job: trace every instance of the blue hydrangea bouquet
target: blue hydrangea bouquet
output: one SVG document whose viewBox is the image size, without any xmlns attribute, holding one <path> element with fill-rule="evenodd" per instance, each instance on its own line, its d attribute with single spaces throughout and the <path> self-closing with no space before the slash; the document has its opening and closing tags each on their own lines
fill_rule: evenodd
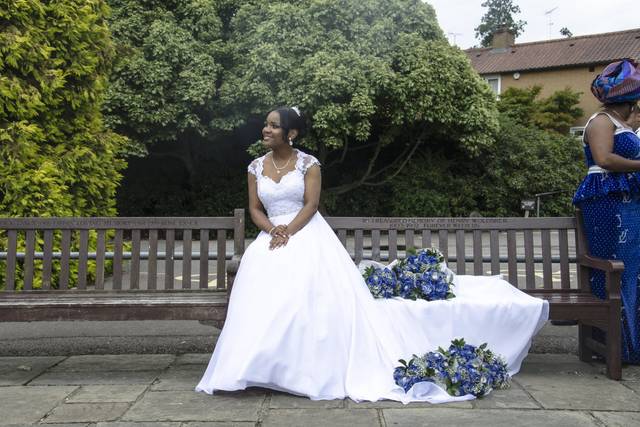
<svg viewBox="0 0 640 427">
<path fill-rule="evenodd" d="M 433 248 L 410 251 L 408 256 L 402 261 L 393 263 L 386 267 L 369 266 L 365 270 L 363 275 L 366 283 L 374 298 L 385 298 L 400 297 L 413 300 L 422 299 L 429 301 L 442 300 L 453 298 L 452 288 L 455 276 L 445 265 L 443 253 Z"/>
<path fill-rule="evenodd" d="M 478 347 L 464 343 L 464 339 L 455 339 L 447 350 L 440 348 L 436 351 L 427 353 L 422 357 L 414 355 L 409 362 L 400 359 L 401 366 L 395 368 L 393 375 L 395 382 L 407 392 L 414 384 L 425 381 L 437 384 L 453 396 L 461 396 L 469 394 L 479 397 L 486 395 L 493 389 L 500 389 L 509 388 L 510 380 L 505 360 L 488 349 L 486 343 Z"/>
</svg>

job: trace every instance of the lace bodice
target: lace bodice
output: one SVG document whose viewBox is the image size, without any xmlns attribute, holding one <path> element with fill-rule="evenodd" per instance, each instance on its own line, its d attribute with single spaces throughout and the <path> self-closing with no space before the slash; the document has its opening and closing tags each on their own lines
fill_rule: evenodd
<svg viewBox="0 0 640 427">
<path fill-rule="evenodd" d="M 305 153 L 299 150 L 295 149 L 297 158 L 294 169 L 282 176 L 279 182 L 275 182 L 269 177 L 263 175 L 263 165 L 266 155 L 256 159 L 248 166 L 248 172 L 256 176 L 258 197 L 266 210 L 269 217 L 271 217 L 296 212 L 303 207 L 303 202 L 305 186 L 304 181 L 304 176 L 309 168 L 314 165 L 320 165 L 319 161 L 313 156 Z"/>
</svg>

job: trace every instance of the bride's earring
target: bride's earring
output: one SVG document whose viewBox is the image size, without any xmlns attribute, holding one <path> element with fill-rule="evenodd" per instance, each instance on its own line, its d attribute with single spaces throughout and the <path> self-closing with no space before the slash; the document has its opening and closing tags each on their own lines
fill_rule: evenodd
<svg viewBox="0 0 640 427">
<path fill-rule="evenodd" d="M 292 146 L 293 145 L 293 141 L 292 138 L 289 138 L 289 145 Z"/>
</svg>

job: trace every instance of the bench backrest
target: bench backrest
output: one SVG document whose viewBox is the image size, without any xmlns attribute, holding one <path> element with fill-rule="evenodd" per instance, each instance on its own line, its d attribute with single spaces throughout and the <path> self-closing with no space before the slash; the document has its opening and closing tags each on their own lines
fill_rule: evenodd
<svg viewBox="0 0 640 427">
<path fill-rule="evenodd" d="M 135 290 L 210 289 L 209 260 L 216 260 L 216 289 L 226 289 L 226 261 L 234 255 L 241 255 L 244 251 L 244 210 L 238 208 L 231 217 L 147 218 L 143 217 L 39 218 L 0 218 L 0 244 L 3 240 L 7 247 L 0 249 L 0 263 L 4 262 L 4 283 L 0 283 L 5 292 L 14 292 L 18 286 L 24 290 L 42 289 L 107 290 Z M 191 282 L 193 260 L 199 260 L 198 283 Z M 175 261 L 181 261 L 180 272 L 176 275 Z M 233 236 L 232 248 L 227 243 L 227 236 Z M 194 251 L 194 240 L 199 247 L 199 251 Z M 86 280 L 89 271 L 92 281 Z"/>
<path fill-rule="evenodd" d="M 522 289 L 566 289 L 580 289 L 576 268 L 576 260 L 584 244 L 582 233 L 578 232 L 578 221 L 573 217 L 523 218 L 442 218 L 328 217 L 327 220 L 357 264 L 363 259 L 386 262 L 406 257 L 406 249 L 436 247 L 444 254 L 450 268 L 458 274 L 490 275 L 501 274 L 512 284 Z"/>
</svg>

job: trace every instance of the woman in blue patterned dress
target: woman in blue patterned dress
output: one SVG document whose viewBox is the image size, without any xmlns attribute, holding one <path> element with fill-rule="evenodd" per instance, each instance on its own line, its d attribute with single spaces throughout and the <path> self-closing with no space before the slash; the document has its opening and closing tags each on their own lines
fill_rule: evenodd
<svg viewBox="0 0 640 427">
<path fill-rule="evenodd" d="M 622 359 L 628 363 L 640 363 L 640 161 L 640 139 L 626 122 L 637 110 L 640 97 L 640 70 L 634 61 L 622 60 L 608 65 L 592 83 L 591 91 L 603 104 L 602 110 L 592 116 L 587 123 L 583 138 L 588 173 L 577 190 L 573 202 L 582 210 L 590 253 L 598 257 L 623 261 L 625 266 L 621 284 L 622 314 Z M 593 271 L 590 279 L 592 292 L 602 299 L 606 296 L 604 272 Z"/>
</svg>

